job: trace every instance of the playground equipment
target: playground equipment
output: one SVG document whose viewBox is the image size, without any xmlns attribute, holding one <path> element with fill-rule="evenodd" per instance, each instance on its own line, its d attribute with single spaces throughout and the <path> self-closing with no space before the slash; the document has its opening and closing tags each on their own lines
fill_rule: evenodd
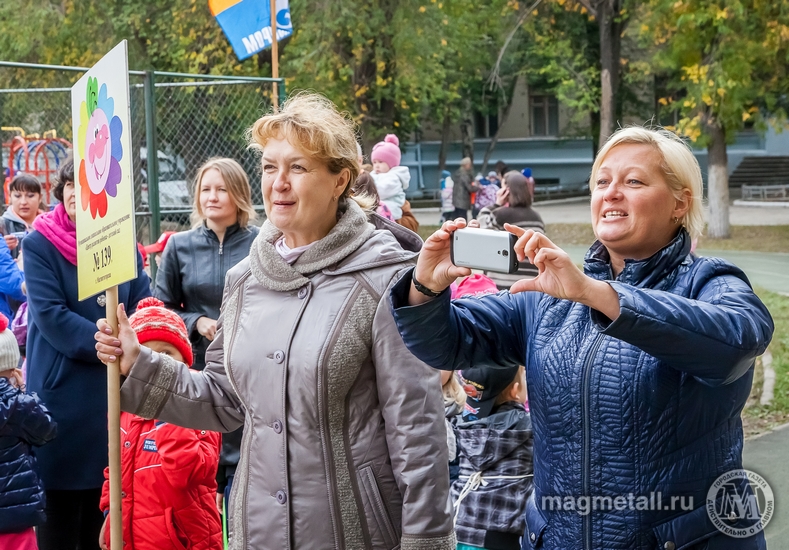
<svg viewBox="0 0 789 550">
<path fill-rule="evenodd" d="M 2 158 L 6 167 L 3 187 L 5 204 L 9 204 L 9 185 L 17 173 L 25 173 L 38 178 L 42 185 L 42 198 L 48 205 L 50 202 L 50 190 L 60 164 L 66 160 L 72 145 L 69 141 L 62 138 L 58 138 L 55 129 L 40 134 L 27 134 L 22 127 L 0 127 L 0 131 L 14 133 L 10 140 L 2 143 Z"/>
</svg>

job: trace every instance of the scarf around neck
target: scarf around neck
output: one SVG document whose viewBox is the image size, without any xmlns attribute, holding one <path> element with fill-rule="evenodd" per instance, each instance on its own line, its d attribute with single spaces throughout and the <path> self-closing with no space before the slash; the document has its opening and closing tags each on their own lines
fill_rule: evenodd
<svg viewBox="0 0 789 550">
<path fill-rule="evenodd" d="M 375 229 L 368 221 L 367 214 L 351 199 L 340 205 L 339 213 L 340 217 L 337 223 L 327 236 L 314 243 L 291 266 L 276 252 L 275 243 L 283 234 L 268 219 L 263 225 L 259 234 L 253 242 L 249 255 L 251 271 L 260 284 L 267 288 L 278 291 L 288 291 L 298 289 L 310 281 L 306 276 L 326 268 L 342 260 L 359 248 L 371 236 Z"/>
<path fill-rule="evenodd" d="M 62 203 L 59 203 L 53 211 L 41 215 L 37 217 L 33 224 L 33 228 L 38 231 L 48 240 L 54 245 L 67 261 L 76 266 L 77 264 L 76 243 L 76 226 L 74 222 L 70 220 Z"/>
</svg>

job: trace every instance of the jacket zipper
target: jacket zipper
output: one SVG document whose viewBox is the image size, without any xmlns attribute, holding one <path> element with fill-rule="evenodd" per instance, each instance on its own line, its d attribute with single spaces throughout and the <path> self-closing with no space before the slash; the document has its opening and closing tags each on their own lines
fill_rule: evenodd
<svg viewBox="0 0 789 550">
<path fill-rule="evenodd" d="M 598 334 L 587 356 L 582 373 L 581 401 L 583 424 L 582 467 L 582 496 L 591 497 L 590 479 L 591 475 L 591 431 L 590 408 L 590 384 L 592 368 L 592 364 L 603 339 L 603 334 Z M 591 511 L 583 517 L 583 533 L 584 539 L 583 546 L 584 550 L 592 550 L 592 538 Z"/>
</svg>

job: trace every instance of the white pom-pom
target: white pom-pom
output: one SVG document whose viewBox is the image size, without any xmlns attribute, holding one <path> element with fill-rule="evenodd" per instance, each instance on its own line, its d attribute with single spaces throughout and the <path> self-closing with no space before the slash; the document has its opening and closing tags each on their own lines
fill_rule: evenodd
<svg viewBox="0 0 789 550">
<path fill-rule="evenodd" d="M 387 134 L 384 139 L 385 142 L 393 143 L 394 145 L 399 146 L 399 140 L 397 136 L 393 134 Z"/>
</svg>

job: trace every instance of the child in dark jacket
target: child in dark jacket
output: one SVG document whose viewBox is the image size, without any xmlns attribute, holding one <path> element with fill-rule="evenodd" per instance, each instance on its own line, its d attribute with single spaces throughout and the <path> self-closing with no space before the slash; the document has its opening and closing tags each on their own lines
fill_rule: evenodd
<svg viewBox="0 0 789 550">
<path fill-rule="evenodd" d="M 17 368 L 20 356 L 15 336 L 8 328 L 8 319 L 0 313 L 0 549 L 35 550 L 37 546 L 33 527 L 45 522 L 44 505 L 44 490 L 36 469 L 36 463 L 31 446 L 42 446 L 56 436 L 56 425 L 49 413 L 34 394 L 25 394 L 21 370 Z"/>
<path fill-rule="evenodd" d="M 215 499 L 217 485 L 216 480 L 221 440 L 220 433 L 185 428 L 123 412 L 121 416 L 121 437 L 122 443 L 121 466 L 122 505 L 124 550 L 221 550 L 223 546 L 220 518 Z M 193 362 L 192 348 L 184 322 L 176 313 L 165 308 L 163 302 L 155 298 L 145 298 L 138 303 L 136 313 L 129 318 L 130 327 L 135 330 L 140 344 L 173 359 L 191 366 Z M 110 547 L 109 515 L 107 514 L 99 543 L 102 549 Z M 104 482 L 100 506 L 106 515 L 109 508 L 109 482 Z"/>
<path fill-rule="evenodd" d="M 455 515 L 458 550 L 517 550 L 521 548 L 520 540 L 525 528 L 524 514 L 527 499 L 532 490 L 533 456 L 533 435 L 530 417 L 524 405 L 526 399 L 525 370 L 522 366 L 507 369 L 480 367 L 464 370 L 462 374 L 468 396 L 464 413 L 464 422 L 456 426 L 455 431 L 459 449 L 460 463 L 460 478 L 452 484 L 452 494 L 455 504 Z"/>
</svg>

